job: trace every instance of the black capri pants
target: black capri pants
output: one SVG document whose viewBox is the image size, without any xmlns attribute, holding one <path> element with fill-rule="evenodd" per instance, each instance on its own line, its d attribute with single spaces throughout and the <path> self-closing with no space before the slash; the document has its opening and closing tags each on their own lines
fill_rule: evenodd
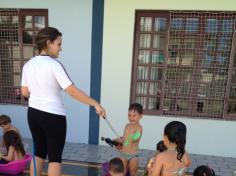
<svg viewBox="0 0 236 176">
<path fill-rule="evenodd" d="M 29 126 L 32 136 L 35 148 L 35 155 L 40 158 L 45 159 L 47 155 L 48 157 L 49 162 L 56 162 L 61 163 L 62 159 L 62 154 L 65 143 L 66 133 L 67 124 L 66 123 L 66 117 L 62 115 L 59 115 L 50 113 L 35 109 L 36 108 L 29 107 L 28 110 L 28 122 Z"/>
</svg>

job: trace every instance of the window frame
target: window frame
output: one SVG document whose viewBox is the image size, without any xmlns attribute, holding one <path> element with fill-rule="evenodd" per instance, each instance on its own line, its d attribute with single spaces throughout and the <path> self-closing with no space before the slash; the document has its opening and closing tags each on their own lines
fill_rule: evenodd
<svg viewBox="0 0 236 176">
<path fill-rule="evenodd" d="M 14 83 L 14 76 L 18 74 L 21 79 L 22 71 L 22 69 L 25 62 L 26 62 L 31 58 L 24 58 L 23 50 L 23 46 L 26 46 L 23 42 L 23 31 L 33 31 L 33 34 L 40 29 L 35 27 L 28 29 L 24 29 L 24 25 L 23 24 L 25 15 L 26 16 L 32 16 L 32 25 L 34 25 L 34 16 L 44 16 L 45 22 L 45 27 L 48 26 L 48 9 L 10 9 L 2 8 L 0 12 L 0 14 L 4 14 L 4 13 L 8 15 L 8 11 L 13 11 L 17 14 L 18 18 L 18 40 L 17 44 L 12 44 L 8 45 L 11 47 L 15 47 L 13 46 L 19 47 L 19 58 L 14 58 L 12 53 L 11 56 L 7 58 L 7 61 L 13 63 L 9 65 L 6 66 L 11 67 L 11 69 L 10 74 L 9 74 L 11 82 L 9 93 L 9 97 L 5 98 L 2 98 L 0 104 L 7 104 L 22 105 L 26 105 L 28 104 L 28 100 L 22 96 L 20 94 L 20 89 L 21 85 L 17 86 Z M 13 68 L 14 66 L 14 62 L 19 61 L 20 65 L 20 69 L 19 73 L 15 73 Z M 33 55 L 37 54 L 36 53 L 35 44 L 35 35 L 33 35 L 33 42 L 31 46 L 34 48 L 33 51 Z M 5 73 L 0 70 L 1 75 Z M 11 49 L 11 54 L 13 51 L 13 49 Z M 6 87 L 6 86 L 4 88 L 8 89 Z M 10 30 L 12 29 L 7 29 Z"/>
<path fill-rule="evenodd" d="M 189 99 L 192 104 L 190 110 L 186 113 L 175 111 L 165 114 L 164 107 L 164 99 L 165 95 L 164 90 L 167 79 L 166 78 L 167 67 L 171 66 L 167 64 L 168 50 L 168 46 L 167 44 L 170 36 L 168 30 L 166 32 L 166 48 L 163 52 L 165 58 L 163 63 L 156 66 L 163 69 L 162 73 L 161 86 L 161 91 L 159 96 L 153 96 L 156 97 L 160 97 L 159 110 L 148 110 L 147 105 L 150 97 L 153 97 L 149 93 L 149 88 L 151 80 L 150 76 L 151 72 L 150 69 L 148 71 L 148 79 L 144 81 L 148 82 L 147 90 L 147 94 L 142 96 L 147 98 L 146 105 L 147 109 L 144 109 L 144 114 L 149 115 L 153 115 L 170 116 L 174 115 L 191 118 L 200 118 L 223 119 L 236 120 L 236 114 L 227 114 L 228 105 L 230 90 L 230 86 L 232 85 L 230 81 L 233 70 L 236 70 L 236 65 L 233 66 L 234 59 L 234 55 L 236 55 L 236 36 L 232 39 L 235 47 L 231 48 L 230 57 L 230 62 L 228 66 L 229 71 L 228 71 L 226 80 L 225 93 L 223 97 L 218 98 L 218 95 L 211 95 L 211 97 L 205 98 L 203 102 L 211 102 L 214 100 L 219 103 L 223 103 L 223 107 L 222 114 L 216 117 L 216 115 L 208 112 L 204 113 L 200 112 L 193 108 L 193 102 L 197 103 L 197 93 L 199 88 L 194 88 L 193 84 L 194 85 L 200 85 L 200 78 L 197 82 L 191 81 L 189 87 L 196 90 L 190 90 L 190 94 L 194 94 L 188 97 L 184 96 L 181 100 L 185 99 Z M 152 45 L 153 37 L 154 33 L 154 26 L 155 18 L 163 17 L 166 18 L 166 25 L 169 30 L 170 28 L 170 16 L 172 11 L 166 10 L 135 10 L 135 19 L 134 32 L 133 45 L 132 68 L 131 80 L 130 93 L 130 102 L 136 102 L 136 97 L 138 96 L 136 92 L 137 84 L 138 80 L 137 79 L 138 66 L 143 65 L 138 63 L 139 53 L 140 49 L 139 45 L 140 39 L 140 34 L 145 33 L 151 34 L 151 39 L 150 44 Z M 152 28 L 151 32 L 142 32 L 140 29 L 140 23 L 141 17 L 152 17 Z M 193 64 L 189 66 L 182 65 L 183 69 L 192 67 L 193 78 L 194 78 L 200 75 L 196 72 L 203 68 L 193 65 L 198 63 L 194 63 L 199 61 L 203 62 L 203 55 L 197 57 L 202 57 L 196 61 L 195 55 L 193 58 Z M 206 14 L 209 12 L 205 11 L 178 11 L 178 10 L 174 12 L 181 12 L 183 13 L 188 12 L 199 13 L 200 15 L 199 21 L 204 19 Z M 201 44 L 197 43 L 195 47 L 202 47 L 201 52 L 204 49 L 203 40 Z M 152 54 L 149 54 L 149 58 L 148 69 L 151 68 L 151 58 Z M 146 48 L 150 53 L 154 51 L 153 46 Z M 213 74 L 217 76 L 216 68 L 210 68 L 214 71 Z M 197 33 L 207 33 L 207 31 L 201 31 L 197 30 Z M 221 51 L 215 51 L 213 54 L 215 56 Z M 236 25 L 234 21 L 234 34 L 235 32 Z M 221 13 L 212 11 L 211 11 L 208 13 Z M 209 24 L 205 21 L 204 21 L 204 26 Z M 176 67 L 178 69 L 181 67 L 177 64 Z M 233 15 L 236 16 L 236 12 L 232 12 Z M 187 38 L 181 38 L 182 42 Z M 208 33 L 209 37 L 213 34 Z M 213 61 L 217 60 L 214 56 Z M 216 41 L 216 46 L 218 45 L 218 41 Z M 219 30 L 216 34 L 221 33 Z M 189 35 L 187 34 L 179 34 L 182 35 Z M 190 38 L 193 37 L 190 33 Z M 178 96 L 175 96 L 176 101 Z M 179 82 L 176 79 L 175 82 Z M 222 88 L 221 86 L 216 88 Z M 209 51 L 207 49 L 206 53 Z M 217 84 L 217 81 L 214 82 Z M 206 85 L 209 83 L 205 83 Z"/>
</svg>

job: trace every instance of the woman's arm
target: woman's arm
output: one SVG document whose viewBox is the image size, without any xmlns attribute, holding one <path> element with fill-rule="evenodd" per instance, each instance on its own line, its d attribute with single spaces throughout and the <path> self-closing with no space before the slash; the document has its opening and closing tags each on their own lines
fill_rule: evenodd
<svg viewBox="0 0 236 176">
<path fill-rule="evenodd" d="M 14 157 L 14 148 L 11 146 L 10 145 L 7 156 L 2 156 L 1 158 L 7 161 L 13 161 Z"/>
<path fill-rule="evenodd" d="M 86 93 L 79 89 L 77 87 L 72 84 L 66 88 L 65 91 L 71 96 L 75 99 L 83 103 L 87 104 L 91 106 L 94 106 L 96 110 L 96 113 L 100 116 L 106 116 L 106 113 L 103 107 L 95 100 L 87 95 Z"/>
</svg>

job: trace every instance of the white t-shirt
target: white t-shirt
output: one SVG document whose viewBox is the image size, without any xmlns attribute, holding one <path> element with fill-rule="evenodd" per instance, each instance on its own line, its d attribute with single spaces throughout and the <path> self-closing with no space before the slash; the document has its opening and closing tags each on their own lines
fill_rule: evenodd
<svg viewBox="0 0 236 176">
<path fill-rule="evenodd" d="M 30 107 L 47 112 L 60 115 L 65 115 L 65 111 L 60 92 L 61 89 L 65 89 L 72 84 L 72 82 L 66 73 L 66 72 L 60 62 L 55 59 L 48 56 L 36 56 L 32 58 L 24 65 L 22 73 L 22 78 L 21 85 L 27 87 L 30 93 L 29 102 L 29 107 Z"/>
</svg>

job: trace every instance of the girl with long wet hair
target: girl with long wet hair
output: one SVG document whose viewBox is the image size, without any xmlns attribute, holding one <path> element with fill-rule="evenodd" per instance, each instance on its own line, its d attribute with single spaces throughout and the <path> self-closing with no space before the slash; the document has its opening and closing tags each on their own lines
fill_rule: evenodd
<svg viewBox="0 0 236 176">
<path fill-rule="evenodd" d="M 190 166 L 191 164 L 190 158 L 188 154 L 185 149 L 187 129 L 184 123 L 177 121 L 172 121 L 166 125 L 164 130 L 163 141 L 167 149 L 156 156 L 155 159 L 153 168 L 150 174 L 152 176 L 184 176 L 185 174 L 186 168 Z"/>
<path fill-rule="evenodd" d="M 25 154 L 25 152 L 23 144 L 21 138 L 17 132 L 12 130 L 11 131 L 7 131 L 3 136 L 3 140 L 7 150 L 7 155 L 3 156 L 1 156 L 0 164 L 5 164 L 12 161 L 19 160 L 23 159 Z"/>
</svg>

